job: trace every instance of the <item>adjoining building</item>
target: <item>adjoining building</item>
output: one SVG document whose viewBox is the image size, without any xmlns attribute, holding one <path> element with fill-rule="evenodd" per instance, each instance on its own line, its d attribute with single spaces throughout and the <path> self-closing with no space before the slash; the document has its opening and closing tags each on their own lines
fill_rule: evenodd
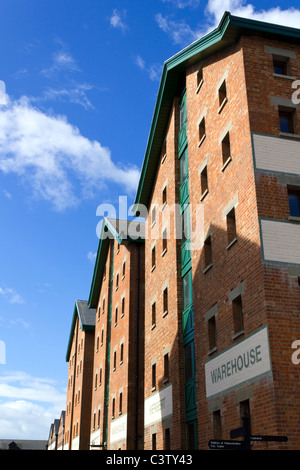
<svg viewBox="0 0 300 470">
<path fill-rule="evenodd" d="M 143 414 L 144 396 L 144 226 L 142 222 L 115 220 L 104 218 L 102 227 L 89 298 L 89 307 L 96 310 L 95 330 L 94 365 L 92 390 L 90 446 L 92 450 L 107 449 L 143 449 L 144 418 Z"/>
<path fill-rule="evenodd" d="M 87 301 L 77 300 L 75 303 L 66 356 L 66 360 L 69 364 L 65 417 L 64 444 L 64 450 L 89 450 L 90 419 L 91 411 L 92 383 L 94 344 L 96 310 L 88 307 Z"/>
<path fill-rule="evenodd" d="M 269 448 L 275 447 L 298 449 L 300 444 L 300 425 L 299 368 L 291 360 L 291 345 L 300 335 L 300 299 L 299 290 L 300 268 L 300 106 L 292 100 L 294 80 L 300 77 L 300 30 L 241 18 L 225 13 L 216 29 L 165 62 L 163 70 L 135 203 L 136 212 L 147 208 L 146 221 L 161 234 L 158 240 L 150 233 L 145 238 L 145 449 L 207 449 L 209 439 L 230 439 L 230 430 L 241 427 L 241 417 L 245 411 L 250 417 L 251 433 L 288 436 L 288 443 L 268 443 Z M 176 204 L 181 217 L 170 219 L 183 226 L 182 235 L 175 240 L 171 237 L 174 229 L 164 217 L 167 207 Z M 253 448 L 265 448 L 266 443 L 253 444 Z"/>
</svg>

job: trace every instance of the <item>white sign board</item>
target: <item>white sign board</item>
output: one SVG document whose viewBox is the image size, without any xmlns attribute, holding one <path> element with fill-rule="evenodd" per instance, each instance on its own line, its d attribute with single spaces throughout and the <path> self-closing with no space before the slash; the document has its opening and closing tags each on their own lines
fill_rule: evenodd
<svg viewBox="0 0 300 470">
<path fill-rule="evenodd" d="M 125 440 L 127 437 L 127 414 L 124 415 L 111 422 L 110 431 L 110 443 L 116 442 L 121 440 Z"/>
<path fill-rule="evenodd" d="M 149 425 L 162 420 L 162 419 L 172 415 L 172 408 L 173 410 L 172 402 L 172 384 L 168 385 L 168 386 L 157 392 L 145 400 L 145 410 L 144 419 L 145 417 L 144 426 L 149 426 Z"/>
<path fill-rule="evenodd" d="M 100 440 L 100 428 L 99 428 L 90 435 L 90 450 L 99 450 Z M 93 447 L 96 446 L 98 447 Z"/>
<path fill-rule="evenodd" d="M 254 379 L 261 375 L 271 371 L 271 364 L 269 347 L 268 330 L 266 326 L 255 333 L 237 344 L 229 348 L 219 355 L 206 362 L 205 366 L 206 388 L 206 397 L 209 398 L 241 384 L 246 381 Z"/>
</svg>

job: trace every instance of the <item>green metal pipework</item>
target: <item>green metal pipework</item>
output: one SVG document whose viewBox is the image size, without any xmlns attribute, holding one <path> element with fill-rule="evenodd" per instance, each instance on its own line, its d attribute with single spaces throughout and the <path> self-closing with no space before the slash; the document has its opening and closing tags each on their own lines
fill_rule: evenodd
<svg viewBox="0 0 300 470">
<path fill-rule="evenodd" d="M 112 242 L 111 258 L 110 269 L 110 274 L 109 283 L 110 281 L 109 290 L 109 302 L 108 309 L 109 307 L 108 316 L 108 320 L 107 324 L 108 328 L 107 332 L 108 338 L 107 337 L 106 356 L 106 368 L 107 372 L 106 375 L 106 394 L 105 419 L 104 423 L 105 429 L 105 437 L 104 439 L 107 444 L 108 434 L 108 420 L 109 398 L 109 393 L 110 371 L 110 360 L 111 338 L 111 330 L 112 308 L 112 298 L 113 288 L 114 266 L 114 239 Z"/>
<path fill-rule="evenodd" d="M 187 439 L 188 443 L 188 447 L 197 448 L 197 417 L 196 394 L 195 360 L 194 337 L 194 325 L 193 306 L 192 283 L 191 258 L 190 241 L 190 217 L 189 194 L 188 158 L 187 127 L 186 91 L 184 91 L 180 105 L 178 148 L 180 171 L 180 180 L 179 199 L 181 207 L 182 225 L 181 264 L 181 274 L 183 285 L 183 310 L 182 315 L 185 371 L 185 408 L 188 433 Z"/>
</svg>

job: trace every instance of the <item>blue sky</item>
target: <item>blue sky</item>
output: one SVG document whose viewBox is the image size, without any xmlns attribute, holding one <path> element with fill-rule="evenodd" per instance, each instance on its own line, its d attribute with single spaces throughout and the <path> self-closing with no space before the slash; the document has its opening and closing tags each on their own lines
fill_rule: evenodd
<svg viewBox="0 0 300 470">
<path fill-rule="evenodd" d="M 216 26 L 225 9 L 237 15 L 298 27 L 300 23 L 300 12 L 295 1 L 274 3 L 270 1 L 246 3 L 239 0 L 209 0 L 205 2 L 197 0 L 0 0 L 0 218 L 0 439 L 47 439 L 51 424 L 65 406 L 67 375 L 66 352 L 75 299 L 88 299 L 98 241 L 96 229 L 100 220 L 96 210 L 103 202 L 117 206 L 120 194 L 128 197 L 128 207 L 133 202 L 150 128 L 163 62 Z"/>
</svg>

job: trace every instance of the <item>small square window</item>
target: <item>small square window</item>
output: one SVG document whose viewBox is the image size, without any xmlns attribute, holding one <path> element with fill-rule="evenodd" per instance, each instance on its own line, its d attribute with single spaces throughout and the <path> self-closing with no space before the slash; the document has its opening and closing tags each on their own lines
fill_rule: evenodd
<svg viewBox="0 0 300 470">
<path fill-rule="evenodd" d="M 273 56 L 273 69 L 275 74 L 285 75 L 289 75 L 290 73 L 289 69 L 290 69 L 289 59 L 288 57 L 278 56 Z"/>
<path fill-rule="evenodd" d="M 280 132 L 285 133 L 293 134 L 294 132 L 294 111 L 292 110 L 281 110 L 279 109 Z"/>
</svg>

